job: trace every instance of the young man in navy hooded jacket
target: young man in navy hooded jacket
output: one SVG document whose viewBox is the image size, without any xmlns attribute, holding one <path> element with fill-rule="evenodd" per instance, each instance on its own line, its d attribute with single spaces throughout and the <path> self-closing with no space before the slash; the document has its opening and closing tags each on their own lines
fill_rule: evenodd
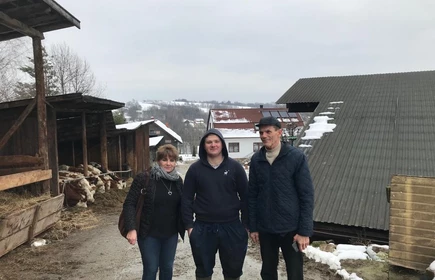
<svg viewBox="0 0 435 280">
<path fill-rule="evenodd" d="M 246 172 L 240 163 L 228 157 L 228 151 L 222 135 L 217 129 L 209 129 L 200 141 L 199 154 L 200 159 L 191 165 L 185 177 L 182 201 L 182 210 L 183 220 L 189 235 L 192 252 L 196 267 L 196 279 L 211 279 L 215 262 L 215 256 L 218 250 L 223 271 L 224 279 L 238 279 L 242 274 L 242 269 L 246 253 L 248 240 L 247 225 L 247 197 L 248 185 Z M 195 212 L 195 221 L 192 219 Z"/>
</svg>

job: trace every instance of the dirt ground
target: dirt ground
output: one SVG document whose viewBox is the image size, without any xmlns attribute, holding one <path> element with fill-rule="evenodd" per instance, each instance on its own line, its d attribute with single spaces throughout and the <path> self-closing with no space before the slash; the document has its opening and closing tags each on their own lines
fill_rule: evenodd
<svg viewBox="0 0 435 280">
<path fill-rule="evenodd" d="M 63 212 L 62 219 L 54 228 L 41 235 L 51 243 L 40 247 L 32 247 L 28 244 L 23 245 L 0 258 L 0 280 L 30 279 L 35 280 L 55 280 L 102 279 L 109 280 L 140 279 L 142 271 L 141 259 L 137 245 L 132 246 L 118 234 L 117 221 L 126 190 L 118 190 L 96 197 L 96 204 L 86 209 L 70 209 Z M 388 264 L 370 261 L 342 261 L 342 265 L 349 273 L 356 272 L 358 276 L 366 280 L 390 279 L 403 280 L 418 280 L 420 275 L 404 270 L 397 270 L 389 273 Z M 183 280 L 194 279 L 195 267 L 191 253 L 188 238 L 184 241 L 179 240 L 174 268 L 174 279 Z M 258 246 L 250 243 L 244 266 L 244 273 L 241 279 L 260 279 L 261 260 Z M 306 259 L 304 267 L 306 280 L 332 280 L 343 279 L 338 276 L 325 265 Z M 218 257 L 214 273 L 214 279 L 223 279 Z M 281 259 L 279 267 L 279 279 L 286 279 L 285 267 Z M 179 170 L 183 173 L 188 166 L 181 166 Z"/>
</svg>

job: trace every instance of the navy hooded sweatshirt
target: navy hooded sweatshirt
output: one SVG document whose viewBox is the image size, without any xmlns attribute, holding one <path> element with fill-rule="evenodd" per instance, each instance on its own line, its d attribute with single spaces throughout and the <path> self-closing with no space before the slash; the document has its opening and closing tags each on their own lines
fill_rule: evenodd
<svg viewBox="0 0 435 280">
<path fill-rule="evenodd" d="M 199 149 L 199 155 L 200 159 L 191 165 L 186 174 L 184 182 L 182 201 L 182 216 L 186 229 L 193 227 L 193 212 L 197 221 L 216 223 L 222 223 L 235 221 L 240 219 L 240 210 L 242 222 L 247 228 L 247 196 L 248 188 L 247 175 L 244 169 L 240 163 L 233 159 L 228 157 L 228 151 L 222 135 L 217 129 L 209 129 L 201 139 Z M 207 154 L 205 148 L 205 140 L 210 134 L 214 134 L 218 136 L 222 143 L 222 154 L 224 158 L 223 162 L 216 169 L 209 164 L 207 160 Z"/>
</svg>

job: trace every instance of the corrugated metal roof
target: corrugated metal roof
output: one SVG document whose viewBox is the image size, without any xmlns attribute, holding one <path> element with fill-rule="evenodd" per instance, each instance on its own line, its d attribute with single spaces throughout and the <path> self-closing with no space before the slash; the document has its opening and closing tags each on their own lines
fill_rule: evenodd
<svg viewBox="0 0 435 280">
<path fill-rule="evenodd" d="M 335 112 L 328 117 L 334 118 L 331 122 L 337 125 L 333 132 L 325 135 L 320 140 L 300 140 L 297 144 L 309 144 L 313 147 L 302 148 L 307 155 L 316 190 L 314 217 L 314 221 L 385 230 L 389 229 L 389 208 L 386 198 L 385 188 L 394 174 L 400 174 L 416 176 L 435 176 L 435 94 L 435 71 L 417 72 L 300 79 L 279 99 L 276 103 L 291 103 L 320 102 L 312 116 L 318 116 L 323 112 Z M 339 101 L 343 103 L 330 104 Z"/>
</svg>

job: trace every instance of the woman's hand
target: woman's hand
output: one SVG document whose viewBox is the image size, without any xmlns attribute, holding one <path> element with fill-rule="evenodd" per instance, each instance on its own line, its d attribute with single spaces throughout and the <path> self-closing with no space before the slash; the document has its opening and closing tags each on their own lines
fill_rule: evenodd
<svg viewBox="0 0 435 280">
<path fill-rule="evenodd" d="M 194 228 L 189 228 L 187 229 L 188 235 L 188 237 L 190 237 L 191 233 L 193 229 Z"/>
<path fill-rule="evenodd" d="M 137 232 L 134 228 L 134 230 L 132 230 L 128 232 L 126 237 L 128 241 L 131 245 L 135 245 L 137 240 Z"/>
</svg>

